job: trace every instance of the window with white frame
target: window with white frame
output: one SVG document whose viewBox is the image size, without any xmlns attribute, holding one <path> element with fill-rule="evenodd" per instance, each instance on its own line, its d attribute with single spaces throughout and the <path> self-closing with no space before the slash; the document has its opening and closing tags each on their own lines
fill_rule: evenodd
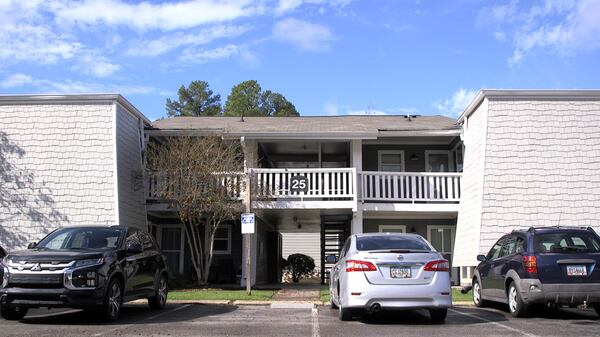
<svg viewBox="0 0 600 337">
<path fill-rule="evenodd" d="M 213 244 L 213 254 L 219 254 L 224 255 L 231 254 L 232 226 L 228 224 L 219 226 L 219 227 L 215 233 Z"/>
<path fill-rule="evenodd" d="M 406 226 L 404 225 L 379 225 L 378 230 L 379 228 L 379 232 L 399 233 L 406 233 Z"/>
<path fill-rule="evenodd" d="M 378 153 L 378 167 L 379 171 L 392 172 L 404 172 L 404 151 L 398 150 L 379 150 Z"/>
</svg>

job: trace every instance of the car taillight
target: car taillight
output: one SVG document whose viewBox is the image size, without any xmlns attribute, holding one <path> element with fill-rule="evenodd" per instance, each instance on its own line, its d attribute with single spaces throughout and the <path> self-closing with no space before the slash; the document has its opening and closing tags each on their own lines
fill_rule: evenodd
<svg viewBox="0 0 600 337">
<path fill-rule="evenodd" d="M 522 258 L 523 264 L 525 268 L 525 270 L 529 273 L 533 273 L 537 274 L 537 257 L 534 255 L 524 255 Z"/>
<path fill-rule="evenodd" d="M 367 261 L 353 260 L 347 260 L 346 263 L 346 272 L 367 271 L 375 271 L 377 270 L 376 266 L 372 263 Z"/>
<path fill-rule="evenodd" d="M 426 264 L 424 268 L 425 271 L 443 271 L 448 272 L 449 270 L 449 262 L 446 260 L 434 260 L 436 261 L 431 261 Z"/>
</svg>

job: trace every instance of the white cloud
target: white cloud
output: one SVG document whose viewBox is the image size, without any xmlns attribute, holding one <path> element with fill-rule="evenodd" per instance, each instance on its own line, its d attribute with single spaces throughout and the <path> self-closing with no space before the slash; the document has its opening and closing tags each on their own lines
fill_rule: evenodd
<svg viewBox="0 0 600 337">
<path fill-rule="evenodd" d="M 68 23 L 85 24 L 91 25 L 100 23 L 109 26 L 126 26 L 140 31 L 153 29 L 166 30 L 186 29 L 201 25 L 229 21 L 240 18 L 264 13 L 265 9 L 261 1 L 243 0 L 229 0 L 225 1 L 211 0 L 192 0 L 163 3 L 142 2 L 136 3 L 130 3 L 120 0 L 85 0 L 76 2 L 66 1 L 55 4 L 52 9 L 58 20 Z"/>
<path fill-rule="evenodd" d="M 504 42 L 507 40 L 506 33 L 502 31 L 497 31 L 493 33 L 494 37 L 497 41 Z"/>
<path fill-rule="evenodd" d="M 190 48 L 183 51 L 179 61 L 187 63 L 198 64 L 206 63 L 210 61 L 229 58 L 240 53 L 241 49 L 239 46 L 230 44 L 228 45 L 211 49 L 196 49 Z"/>
<path fill-rule="evenodd" d="M 506 33 L 505 38 L 510 39 L 514 47 L 513 52 L 508 61 L 509 66 L 518 66 L 528 55 L 540 52 L 548 52 L 563 56 L 575 55 L 580 52 L 585 52 L 600 49 L 600 14 L 600 1 L 594 0 L 567 1 L 563 0 L 546 0 L 541 3 L 534 3 L 526 2 L 520 6 L 518 2 L 514 0 L 506 4 L 485 8 L 479 15 L 480 24 L 489 24 L 501 27 Z M 504 41 L 498 37 L 495 32 L 494 36 L 497 40 Z"/>
<path fill-rule="evenodd" d="M 145 40 L 137 42 L 134 46 L 127 51 L 128 54 L 134 56 L 157 56 L 183 46 L 195 46 L 205 44 L 218 39 L 238 36 L 246 32 L 249 28 L 245 26 L 224 26 L 218 25 L 195 32 L 185 33 L 179 32 L 161 36 L 160 38 L 152 40 Z"/>
<path fill-rule="evenodd" d="M 278 4 L 275 9 L 276 13 L 281 14 L 292 11 L 302 6 L 307 4 L 318 5 L 327 5 L 334 8 L 343 8 L 349 4 L 354 0 L 279 0 Z M 318 11 L 321 13 L 325 10 L 324 7 L 320 7 Z"/>
<path fill-rule="evenodd" d="M 89 52 L 82 55 L 77 58 L 77 63 L 71 68 L 86 75 L 93 75 L 97 77 L 106 77 L 112 75 L 120 69 L 120 65 L 112 62 L 104 56 L 98 55 L 92 52 Z"/>
<path fill-rule="evenodd" d="M 0 87 L 6 88 L 19 87 L 26 85 L 32 82 L 33 80 L 31 76 L 19 73 L 10 76 L 5 79 L 1 82 L 0 83 Z"/>
<path fill-rule="evenodd" d="M 455 117 L 463 111 L 471 102 L 477 94 L 479 90 L 473 90 L 465 89 L 461 87 L 461 88 L 456 91 L 450 98 L 446 99 L 442 102 L 437 101 L 433 103 L 434 108 L 435 108 L 441 113 L 447 116 Z"/>
<path fill-rule="evenodd" d="M 75 81 L 68 79 L 61 81 L 56 81 L 45 79 L 38 79 L 26 74 L 19 73 L 9 76 L 0 82 L 0 87 L 5 88 L 18 88 L 25 89 L 29 92 L 58 93 L 101 93 L 114 92 L 129 95 L 155 95 L 168 96 L 173 93 L 151 86 L 137 85 L 127 85 L 107 84 L 92 82 Z"/>
<path fill-rule="evenodd" d="M 397 115 L 410 113 L 411 114 L 416 114 L 419 110 L 416 108 L 411 107 L 407 108 L 403 107 L 382 109 L 376 109 L 372 107 L 369 107 L 365 109 L 359 109 L 353 108 L 348 105 L 342 105 L 338 104 L 337 99 L 332 99 L 324 104 L 323 108 L 323 112 L 327 115 L 333 116 L 338 115 Z"/>
<path fill-rule="evenodd" d="M 327 26 L 312 23 L 292 18 L 287 18 L 276 23 L 273 29 L 273 36 L 276 40 L 290 43 L 301 49 L 309 51 L 314 51 L 327 49 L 329 48 L 329 44 L 333 39 L 333 35 Z"/>
</svg>

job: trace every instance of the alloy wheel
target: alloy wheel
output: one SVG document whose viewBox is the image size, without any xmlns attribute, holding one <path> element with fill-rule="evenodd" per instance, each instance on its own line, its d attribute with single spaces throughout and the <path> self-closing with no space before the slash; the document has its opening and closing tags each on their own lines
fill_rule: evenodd
<svg viewBox="0 0 600 337">
<path fill-rule="evenodd" d="M 481 304 L 481 289 L 478 281 L 473 284 L 473 301 L 475 305 L 477 305 Z"/>
<path fill-rule="evenodd" d="M 118 317 L 121 305 L 121 291 L 120 286 L 118 282 L 114 282 L 111 288 L 111 290 L 109 298 L 109 306 L 110 316 L 113 317 Z"/>
<path fill-rule="evenodd" d="M 511 287 L 510 286 L 508 299 L 509 303 L 509 309 L 511 312 L 515 312 L 517 309 L 517 291 L 515 286 Z"/>
<path fill-rule="evenodd" d="M 160 300 L 161 305 L 165 305 L 167 300 L 168 288 L 166 279 L 163 277 L 161 277 L 158 292 L 159 302 Z"/>
</svg>

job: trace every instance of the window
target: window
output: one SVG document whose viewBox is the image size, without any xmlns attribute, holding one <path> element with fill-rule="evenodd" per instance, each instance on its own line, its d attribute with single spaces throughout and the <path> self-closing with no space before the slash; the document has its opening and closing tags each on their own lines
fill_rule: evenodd
<svg viewBox="0 0 600 337">
<path fill-rule="evenodd" d="M 215 234 L 213 245 L 213 254 L 222 254 L 224 255 L 231 254 L 231 225 L 221 225 L 217 230 Z"/>
<path fill-rule="evenodd" d="M 406 226 L 404 225 L 379 225 L 379 232 L 401 233 L 406 233 Z"/>
<path fill-rule="evenodd" d="M 439 252 L 446 255 L 451 255 L 453 250 L 454 245 L 455 231 L 455 227 L 453 226 L 427 225 L 428 235 L 428 240 L 434 247 Z"/>
<path fill-rule="evenodd" d="M 419 237 L 415 236 L 406 236 L 383 234 L 384 235 L 370 236 L 363 236 L 355 238 L 358 251 L 383 250 L 397 250 L 424 251 L 428 252 L 432 250 L 425 241 Z"/>
<path fill-rule="evenodd" d="M 493 260 L 496 259 L 500 257 L 501 248 L 504 241 L 505 240 L 501 239 L 495 244 L 489 252 L 487 256 L 488 261 L 489 260 Z"/>
<path fill-rule="evenodd" d="M 379 171 L 396 172 L 404 172 L 404 151 L 392 150 L 379 150 L 378 153 L 378 167 Z"/>
<path fill-rule="evenodd" d="M 426 150 L 425 153 L 425 166 L 427 172 L 449 172 L 453 170 L 452 163 L 450 160 L 450 151 L 440 150 Z"/>
<path fill-rule="evenodd" d="M 507 238 L 505 242 L 502 247 L 501 254 L 500 252 L 500 257 L 510 256 L 515 254 L 516 250 L 517 242 L 516 237 L 512 236 L 508 238 Z"/>
<path fill-rule="evenodd" d="M 537 234 L 534 239 L 535 253 L 579 253 L 583 252 L 590 253 L 595 253 L 600 252 L 600 242 L 590 233 L 574 233 L 563 232 L 559 233 Z"/>
</svg>

